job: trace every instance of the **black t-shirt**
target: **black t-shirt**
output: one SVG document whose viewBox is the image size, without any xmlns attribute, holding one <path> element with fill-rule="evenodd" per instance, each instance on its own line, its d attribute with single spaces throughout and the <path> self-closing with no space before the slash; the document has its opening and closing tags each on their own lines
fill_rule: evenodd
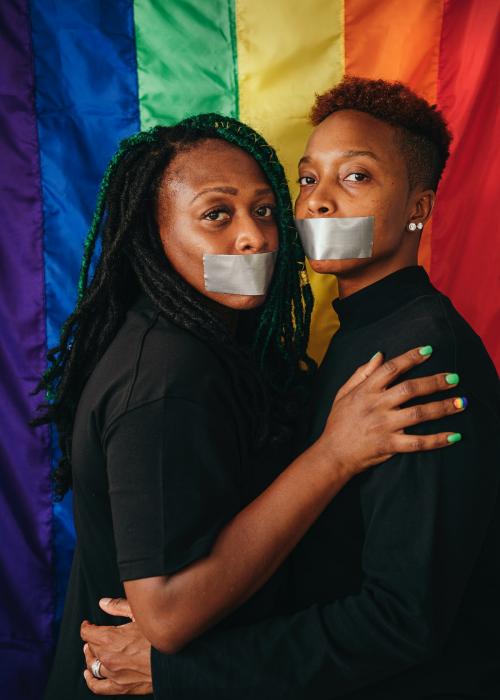
<svg viewBox="0 0 500 700">
<path fill-rule="evenodd" d="M 323 429 L 335 394 L 357 367 L 379 350 L 388 359 L 419 345 L 433 345 L 432 358 L 412 370 L 407 377 L 427 376 L 438 372 L 457 372 L 461 377 L 459 386 L 434 398 L 465 395 L 470 402 L 466 411 L 411 428 L 408 433 L 461 432 L 464 440 L 451 447 L 435 451 L 400 454 L 354 478 L 335 498 L 292 554 L 289 593 L 294 594 L 291 613 L 246 626 L 207 633 L 173 657 L 152 652 L 155 695 L 160 700 L 331 700 L 344 697 L 359 700 L 497 700 L 500 696 L 500 398 L 498 376 L 479 338 L 446 299 L 432 286 L 422 268 L 411 267 L 401 270 L 334 304 L 342 327 L 334 337 L 320 369 L 313 398 L 309 440 L 315 440 Z"/>
<path fill-rule="evenodd" d="M 74 487 L 74 515 L 77 541 L 67 597 L 54 665 L 45 695 L 46 700 L 63 700 L 95 697 L 87 688 L 82 674 L 85 666 L 79 629 L 84 618 L 96 624 L 117 624 L 117 619 L 105 615 L 97 605 L 102 596 L 124 596 L 122 581 L 171 574 L 209 553 L 219 530 L 258 493 L 272 476 L 264 460 L 251 458 L 249 429 L 225 366 L 215 353 L 196 336 L 166 320 L 146 298 L 139 299 L 86 384 L 78 406 L 73 432 L 72 455 Z M 277 584 L 273 582 L 230 618 L 226 625 L 266 616 L 272 609 Z"/>
</svg>

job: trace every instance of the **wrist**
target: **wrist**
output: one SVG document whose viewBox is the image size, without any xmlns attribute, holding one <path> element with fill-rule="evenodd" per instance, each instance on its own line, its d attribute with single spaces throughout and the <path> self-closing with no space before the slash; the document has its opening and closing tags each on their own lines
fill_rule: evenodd
<svg viewBox="0 0 500 700">
<path fill-rule="evenodd" d="M 330 486 L 335 489 L 341 488 L 354 474 L 354 470 L 351 464 L 343 458 L 339 451 L 334 446 L 331 439 L 325 439 L 323 435 L 309 448 L 314 451 L 314 464 L 324 475 Z"/>
</svg>

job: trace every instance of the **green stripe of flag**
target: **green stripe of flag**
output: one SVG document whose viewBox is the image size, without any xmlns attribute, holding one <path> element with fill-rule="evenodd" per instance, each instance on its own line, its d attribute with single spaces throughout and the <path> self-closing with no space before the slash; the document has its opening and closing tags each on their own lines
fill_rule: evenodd
<svg viewBox="0 0 500 700">
<path fill-rule="evenodd" d="M 172 124 L 191 114 L 214 111 L 230 116 L 238 117 L 238 93 L 236 41 L 234 0 L 179 0 L 167 2 L 163 0 L 135 0 L 134 4 L 141 128 L 145 129 L 158 124 Z"/>
</svg>

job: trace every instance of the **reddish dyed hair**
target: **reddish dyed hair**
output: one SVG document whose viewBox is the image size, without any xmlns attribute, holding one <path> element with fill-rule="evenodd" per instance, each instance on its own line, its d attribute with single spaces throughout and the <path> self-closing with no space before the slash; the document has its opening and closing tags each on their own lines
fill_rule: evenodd
<svg viewBox="0 0 500 700">
<path fill-rule="evenodd" d="M 406 160 L 410 187 L 420 186 L 436 190 L 447 160 L 452 136 L 442 115 L 435 105 L 431 105 L 401 82 L 393 82 L 349 76 L 345 78 L 332 89 L 316 97 L 310 116 L 311 122 L 316 126 L 333 113 L 342 110 L 354 110 L 363 112 L 394 127 L 398 143 Z"/>
</svg>

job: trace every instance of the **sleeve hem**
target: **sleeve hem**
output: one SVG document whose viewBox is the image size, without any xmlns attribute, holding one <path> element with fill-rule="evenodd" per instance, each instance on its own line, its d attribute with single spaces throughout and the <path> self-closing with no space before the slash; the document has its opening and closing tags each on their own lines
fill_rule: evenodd
<svg viewBox="0 0 500 700">
<path fill-rule="evenodd" d="M 158 700 L 169 698 L 173 698 L 173 691 L 170 676 L 168 662 L 168 657 L 157 650 L 153 647 L 151 647 L 151 672 L 154 698 Z"/>
<path fill-rule="evenodd" d="M 120 578 L 122 582 L 126 581 L 165 575 L 171 575 L 179 571 L 198 560 L 209 555 L 212 549 L 218 535 L 223 526 L 223 522 L 216 527 L 214 527 L 211 533 L 197 540 L 182 557 L 168 561 L 168 562 L 159 557 L 119 564 Z"/>
</svg>

